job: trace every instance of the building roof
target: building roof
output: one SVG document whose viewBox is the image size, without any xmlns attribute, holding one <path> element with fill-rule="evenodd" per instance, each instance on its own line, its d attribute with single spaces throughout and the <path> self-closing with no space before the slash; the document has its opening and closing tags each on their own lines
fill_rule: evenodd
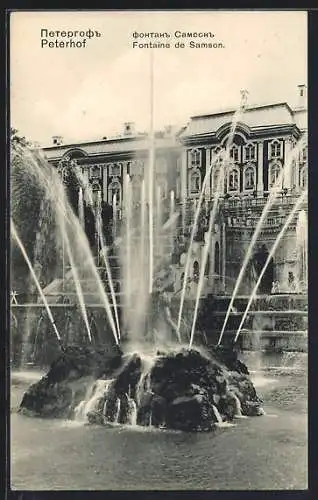
<svg viewBox="0 0 318 500">
<path fill-rule="evenodd" d="M 304 122 L 304 116 L 308 114 L 305 110 L 294 112 L 286 102 L 260 105 L 249 105 L 239 118 L 239 121 L 252 130 L 260 127 L 273 127 L 287 125 L 298 125 L 299 122 Z M 181 136 L 185 138 L 191 136 L 210 134 L 216 134 L 219 129 L 225 125 L 231 123 L 236 110 L 229 109 L 209 114 L 201 115 L 191 117 L 190 121 Z"/>
</svg>

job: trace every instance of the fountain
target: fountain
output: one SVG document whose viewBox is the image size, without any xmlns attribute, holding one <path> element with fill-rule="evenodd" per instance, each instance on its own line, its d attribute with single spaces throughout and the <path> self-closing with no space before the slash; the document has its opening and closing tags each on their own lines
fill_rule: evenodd
<svg viewBox="0 0 318 500">
<path fill-rule="evenodd" d="M 64 296 L 75 298 L 78 302 L 81 320 L 88 342 L 76 340 L 75 345 L 63 345 L 63 352 L 56 356 L 45 376 L 26 391 L 20 406 L 20 412 L 29 415 L 74 419 L 102 425 L 136 425 L 171 428 L 186 431 L 207 431 L 239 417 L 263 415 L 261 398 L 257 394 L 246 365 L 239 360 L 236 346 L 227 348 L 221 343 L 227 320 L 233 312 L 242 318 L 234 340 L 239 338 L 255 294 L 269 261 L 267 259 L 260 273 L 258 283 L 249 299 L 245 312 L 233 310 L 235 295 L 246 266 L 245 260 L 232 296 L 217 345 L 207 348 L 195 344 L 200 301 L 204 283 L 211 236 L 215 227 L 218 208 L 236 125 L 244 108 L 242 104 L 234 116 L 211 208 L 205 199 L 206 186 L 214 163 L 220 156 L 209 164 L 195 208 L 195 212 L 186 259 L 177 321 L 176 325 L 171 310 L 171 296 L 167 292 L 169 281 L 163 283 L 160 273 L 167 265 L 166 244 L 173 246 L 173 234 L 179 214 L 174 192 L 171 190 L 168 214 L 164 212 L 159 188 L 154 207 L 154 184 L 155 144 L 152 109 L 149 142 L 148 196 L 144 179 L 140 186 L 140 203 L 138 209 L 134 208 L 132 181 L 129 172 L 124 179 L 123 218 L 116 212 L 117 198 L 113 197 L 112 220 L 121 236 L 106 248 L 101 212 L 101 190 L 97 195 L 97 205 L 95 210 L 92 190 L 85 183 L 75 163 L 75 176 L 79 183 L 78 200 L 78 218 L 68 204 L 64 187 L 57 175 L 51 172 L 44 159 L 27 152 L 28 162 L 52 204 L 63 245 L 63 270 L 65 257 L 70 267 L 62 278 Z M 203 203 L 209 218 L 201 266 L 196 278 L 197 284 L 193 318 L 188 332 L 190 345 L 185 344 L 181 331 L 184 314 L 185 293 L 190 271 L 190 257 L 194 245 Z M 90 307 L 86 285 L 93 280 L 94 307 L 106 313 L 106 322 L 112 335 L 110 348 L 105 348 L 106 341 L 98 343 L 94 331 L 98 330 L 97 314 L 87 311 Z M 70 306 L 63 303 L 49 304 L 46 296 L 38 282 L 31 263 L 13 226 L 13 233 L 27 262 L 41 298 L 40 307 L 44 305 L 59 342 L 62 338 L 56 326 L 51 309 L 69 310 Z M 84 231 L 85 221 L 84 200 L 87 200 L 93 214 L 97 249 L 98 266 Z M 109 258 L 110 250 L 121 254 L 119 292 L 115 290 Z M 254 243 L 275 196 L 271 194 L 251 242 L 246 261 L 250 258 Z M 299 216 L 297 238 L 300 253 L 305 256 L 304 216 Z M 106 272 L 105 284 L 100 277 L 100 255 Z M 74 297 L 67 288 L 71 280 L 75 286 Z M 269 260 L 279 242 L 278 237 L 269 254 Z M 297 212 L 293 210 L 286 222 L 286 227 Z M 297 202 L 295 210 L 300 208 L 304 195 Z M 38 334 L 42 326 L 43 320 L 37 324 Z M 300 273 L 305 276 L 304 260 Z M 185 225 L 182 207 L 181 225 Z"/>
</svg>

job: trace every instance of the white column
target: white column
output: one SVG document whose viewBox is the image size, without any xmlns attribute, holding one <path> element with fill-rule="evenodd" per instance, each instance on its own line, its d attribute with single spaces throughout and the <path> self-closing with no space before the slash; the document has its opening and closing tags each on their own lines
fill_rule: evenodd
<svg viewBox="0 0 318 500">
<path fill-rule="evenodd" d="M 122 171 L 122 207 L 126 206 L 125 205 L 124 200 L 126 200 L 127 192 L 127 187 L 126 178 L 128 171 L 128 162 L 124 161 L 126 162 L 123 162 Z"/>
<path fill-rule="evenodd" d="M 112 201 L 107 199 L 107 178 L 107 164 L 103 164 L 102 167 L 103 193 L 103 198 L 104 202 L 107 202 L 112 203 Z"/>
<path fill-rule="evenodd" d="M 206 172 L 208 171 L 211 163 L 211 149 L 208 147 L 205 148 L 206 156 Z M 210 173 L 206 186 L 205 190 L 205 194 L 208 199 L 210 198 L 211 194 L 211 173 Z"/>
<path fill-rule="evenodd" d="M 284 163 L 283 161 L 284 169 L 283 188 L 286 188 L 290 190 L 291 186 L 291 185 L 293 162 L 291 162 L 290 155 L 292 148 L 292 140 L 291 138 L 287 138 L 284 143 L 285 147 L 284 148 Z"/>
<path fill-rule="evenodd" d="M 89 166 L 87 165 L 82 165 L 83 171 L 83 178 L 85 186 L 88 186 L 89 184 Z M 88 203 L 89 199 L 87 195 L 84 189 L 84 199 L 86 203 L 87 201 Z"/>
<path fill-rule="evenodd" d="M 263 142 L 259 142 L 258 145 L 258 154 L 257 175 L 257 194 L 259 195 L 263 195 L 264 188 L 263 173 Z"/>
</svg>

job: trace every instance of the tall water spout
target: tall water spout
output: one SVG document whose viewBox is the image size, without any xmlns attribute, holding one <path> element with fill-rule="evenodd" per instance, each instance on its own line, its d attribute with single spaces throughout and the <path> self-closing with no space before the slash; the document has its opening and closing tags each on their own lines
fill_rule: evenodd
<svg viewBox="0 0 318 500">
<path fill-rule="evenodd" d="M 208 230 L 206 234 L 206 240 L 204 248 L 200 271 L 199 282 L 198 282 L 196 299 L 194 312 L 191 333 L 189 347 L 190 350 L 193 344 L 196 324 L 200 299 L 204 282 L 205 274 L 205 270 L 206 268 L 209 251 L 212 232 L 214 226 L 214 222 L 216 213 L 217 203 L 218 200 L 215 198 L 213 205 L 213 208 L 210 214 Z"/>
<path fill-rule="evenodd" d="M 26 262 L 31 274 L 35 284 L 41 297 L 51 323 L 57 338 L 61 344 L 61 337 L 59 333 L 53 316 L 50 308 L 35 273 L 32 265 L 29 259 L 23 244 L 19 237 L 14 223 L 11 218 L 11 232 L 13 237 L 16 241 Z"/>
<path fill-rule="evenodd" d="M 113 216 L 113 236 L 115 239 L 117 232 L 117 204 L 116 193 L 115 195 L 114 193 L 112 202 Z"/>
<path fill-rule="evenodd" d="M 126 275 L 124 276 L 125 290 L 126 299 L 128 308 L 130 308 L 132 291 L 131 274 L 132 248 L 131 222 L 132 202 L 132 188 L 129 174 L 127 174 L 125 180 L 125 194 L 126 192 L 125 201 L 125 237 L 125 246 L 126 252 L 125 267 Z"/>
<path fill-rule="evenodd" d="M 171 218 L 173 215 L 175 211 L 175 195 L 174 190 L 171 190 L 170 195 L 170 204 L 169 217 Z"/>
<path fill-rule="evenodd" d="M 153 203 L 153 192 L 155 157 L 155 149 L 154 126 L 154 54 L 152 49 L 150 55 L 150 119 L 149 142 L 150 140 L 149 149 L 149 195 L 148 199 L 149 205 L 149 293 L 152 293 L 153 286 L 154 248 L 154 238 Z"/>
<path fill-rule="evenodd" d="M 234 289 L 227 311 L 217 345 L 220 345 L 230 313 L 232 309 L 235 298 L 240 286 L 248 263 L 251 257 L 253 249 L 262 228 L 264 222 L 277 196 L 279 188 L 282 184 L 284 175 L 289 176 L 295 158 L 299 155 L 299 151 L 302 150 L 305 144 L 306 139 L 304 136 L 291 151 L 286 160 L 285 164 L 276 180 L 275 184 L 271 190 L 267 201 L 257 224 L 247 251 L 244 258 Z"/>
<path fill-rule="evenodd" d="M 80 308 L 84 321 L 88 336 L 90 342 L 92 342 L 91 332 L 88 320 L 86 307 L 85 303 L 78 273 L 75 262 L 73 256 L 69 239 L 67 229 L 65 225 L 66 217 L 65 194 L 64 190 L 60 189 L 59 198 L 61 202 L 58 207 L 58 213 L 59 223 L 62 235 L 62 238 L 65 243 L 68 256 L 70 263 L 72 273 L 76 291 L 80 306 Z"/>
<path fill-rule="evenodd" d="M 81 187 L 79 188 L 78 199 L 78 208 L 79 218 L 82 228 L 86 227 L 85 226 L 84 208 L 83 193 L 83 188 Z"/>
<path fill-rule="evenodd" d="M 230 155 L 230 148 L 232 144 L 237 123 L 244 109 L 241 103 L 238 109 L 234 114 L 230 132 L 225 151 L 221 151 L 219 152 L 206 170 L 198 202 L 196 206 L 194 220 L 191 232 L 190 241 L 186 261 L 184 273 L 183 285 L 181 294 L 178 318 L 178 330 L 180 329 L 183 309 L 190 267 L 192 249 L 197 227 L 203 200 L 207 184 L 209 180 L 213 166 L 218 162 L 221 157 L 223 157 L 222 168 L 220 168 L 220 177 L 224 178 L 224 166 Z M 218 188 L 214 196 L 218 198 L 220 194 Z"/>
<path fill-rule="evenodd" d="M 296 236 L 297 258 L 297 277 L 300 289 L 302 291 L 307 288 L 308 278 L 308 226 L 307 215 L 305 211 L 301 210 L 298 215 L 298 218 L 296 228 Z"/>
<path fill-rule="evenodd" d="M 140 221 L 141 225 L 140 235 L 141 241 L 140 240 L 141 249 L 140 247 L 141 255 L 141 263 L 144 264 L 145 256 L 145 235 L 146 213 L 146 200 L 145 181 L 143 177 L 141 184 L 141 219 Z"/>
<path fill-rule="evenodd" d="M 293 220 L 297 212 L 304 202 L 307 194 L 305 190 L 298 199 L 289 215 L 286 220 L 271 249 L 257 281 L 255 285 L 247 305 L 242 318 L 234 339 L 234 344 L 238 338 L 247 316 L 249 310 L 252 303 L 255 298 L 257 291 L 265 272 L 285 232 Z"/>
<path fill-rule="evenodd" d="M 59 208 L 65 213 L 65 207 L 62 203 L 58 194 L 64 187 L 57 171 L 53 170 L 51 166 L 47 162 L 43 155 L 38 152 L 36 153 L 21 148 L 21 151 L 28 163 L 28 167 L 32 170 L 41 186 L 44 188 L 48 198 L 57 212 Z M 85 261 L 93 275 L 96 281 L 97 289 L 99 293 L 116 343 L 119 343 L 117 336 L 116 328 L 109 303 L 107 295 L 105 291 L 94 261 L 86 235 L 77 218 L 67 202 L 65 216 L 69 225 L 72 229 L 76 240 L 76 248 L 78 248 L 83 252 Z"/>
<path fill-rule="evenodd" d="M 98 202 L 97 213 L 95 216 L 96 227 L 97 233 L 98 245 L 100 249 L 100 253 L 103 259 L 106 270 L 107 278 L 110 290 L 111 297 L 113 305 L 116 325 L 117 332 L 116 335 L 119 341 L 121 335 L 116 297 L 113 282 L 109 263 L 106 251 L 106 245 L 105 240 L 103 234 L 102 226 L 101 205 L 102 202 L 101 197 L 101 193 L 99 190 L 98 197 Z M 94 204 L 93 201 L 93 195 L 92 188 L 86 181 L 82 173 L 79 170 L 76 174 L 79 181 L 82 185 L 85 191 L 85 195 L 92 209 Z M 116 194 L 114 194 L 113 201 L 113 218 L 116 213 Z"/>
</svg>

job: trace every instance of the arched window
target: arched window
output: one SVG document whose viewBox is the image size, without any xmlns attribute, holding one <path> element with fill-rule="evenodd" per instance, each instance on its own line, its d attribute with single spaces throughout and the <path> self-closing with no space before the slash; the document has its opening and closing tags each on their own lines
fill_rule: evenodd
<svg viewBox="0 0 318 500">
<path fill-rule="evenodd" d="M 200 168 L 201 164 L 201 151 L 196 149 L 195 149 L 190 152 L 190 167 L 193 168 Z"/>
<path fill-rule="evenodd" d="M 218 275 L 220 275 L 220 247 L 218 242 L 216 242 L 215 245 L 214 262 L 214 273 Z"/>
<path fill-rule="evenodd" d="M 301 189 L 305 189 L 307 186 L 307 168 L 304 166 L 302 166 L 299 170 L 299 186 Z"/>
<path fill-rule="evenodd" d="M 255 144 L 250 143 L 246 145 L 244 149 L 244 157 L 245 161 L 255 161 L 256 159 L 256 148 Z"/>
<path fill-rule="evenodd" d="M 228 191 L 231 192 L 238 192 L 239 190 L 239 169 L 237 168 L 233 168 L 229 171 L 228 180 Z"/>
<path fill-rule="evenodd" d="M 282 168 L 280 164 L 278 163 L 274 163 L 270 166 L 269 181 L 269 187 L 271 188 L 275 188 L 273 187 L 280 189 L 282 185 L 282 178 L 278 186 L 278 179 L 280 179 L 281 175 Z"/>
<path fill-rule="evenodd" d="M 93 180 L 91 183 L 92 196 L 93 200 L 93 204 L 96 210 L 99 206 L 100 209 L 100 205 L 102 196 L 101 190 L 101 186 L 98 180 Z"/>
<path fill-rule="evenodd" d="M 280 158 L 282 155 L 282 145 L 280 141 L 276 140 L 274 140 L 270 145 L 270 157 L 273 158 Z"/>
<path fill-rule="evenodd" d="M 200 171 L 196 170 L 195 170 L 190 173 L 190 190 L 191 194 L 196 194 L 200 193 L 201 189 L 201 175 Z"/>
<path fill-rule="evenodd" d="M 235 162 L 235 163 L 240 161 L 240 150 L 238 146 L 237 145 L 233 145 L 230 150 L 230 157 L 233 162 Z"/>
<path fill-rule="evenodd" d="M 250 165 L 249 165 L 244 169 L 243 188 L 246 191 L 251 191 L 255 189 L 256 183 L 256 171 L 254 166 Z"/>
<path fill-rule="evenodd" d="M 116 205 L 120 205 L 121 203 L 121 185 L 119 181 L 115 180 L 109 184 L 108 191 L 108 203 L 112 204 L 113 202 L 115 196 L 116 198 Z"/>
</svg>

